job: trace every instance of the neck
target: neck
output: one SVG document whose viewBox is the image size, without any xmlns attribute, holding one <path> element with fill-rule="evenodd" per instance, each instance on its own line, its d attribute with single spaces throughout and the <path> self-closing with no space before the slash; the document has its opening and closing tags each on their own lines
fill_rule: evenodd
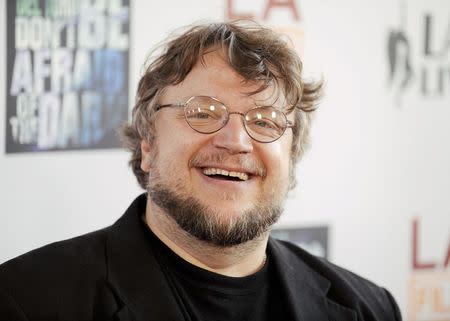
<svg viewBox="0 0 450 321">
<path fill-rule="evenodd" d="M 158 238 L 175 253 L 190 263 L 204 269 L 220 274 L 233 277 L 241 277 L 250 275 L 256 272 L 264 265 L 266 256 L 265 252 L 267 244 L 269 232 L 262 235 L 258 238 L 239 245 L 227 247 L 222 247 L 210 244 L 207 242 L 199 240 L 181 229 L 175 221 L 158 207 L 149 200 L 147 204 L 146 213 L 144 218 L 147 225 Z"/>
</svg>

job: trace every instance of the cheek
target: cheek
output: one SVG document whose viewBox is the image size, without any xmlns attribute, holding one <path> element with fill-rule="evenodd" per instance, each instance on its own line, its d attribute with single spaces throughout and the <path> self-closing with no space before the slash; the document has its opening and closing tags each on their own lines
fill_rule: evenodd
<svg viewBox="0 0 450 321">
<path fill-rule="evenodd" d="M 167 117 L 161 117 L 156 127 L 158 144 L 160 151 L 172 159 L 167 159 L 173 162 L 188 156 L 187 154 L 195 150 L 196 146 L 204 140 L 206 135 L 200 134 L 191 129 L 186 122 L 183 115 L 170 115 L 170 117 L 163 115 Z"/>
<path fill-rule="evenodd" d="M 268 172 L 268 182 L 270 186 L 266 187 L 276 195 L 280 193 L 284 195 L 284 192 L 288 190 L 289 183 L 290 179 L 290 150 L 291 146 L 290 139 L 274 143 L 277 145 L 270 146 L 270 148 L 266 151 L 264 160 L 266 164 Z"/>
<path fill-rule="evenodd" d="M 196 139 L 187 133 L 180 131 L 174 131 L 168 134 L 163 138 L 161 134 L 160 139 L 158 142 L 159 151 L 158 156 L 159 166 L 163 167 L 169 170 L 171 174 L 182 175 L 182 171 L 189 170 L 189 161 L 195 154 L 201 144 L 198 139 Z"/>
<path fill-rule="evenodd" d="M 267 146 L 269 147 L 269 149 L 267 153 L 269 160 L 270 158 L 271 163 L 275 163 L 280 170 L 282 170 L 289 167 L 290 155 L 291 146 L 290 139 L 280 140 L 279 143 L 275 142 L 275 144 L 271 146 Z"/>
</svg>

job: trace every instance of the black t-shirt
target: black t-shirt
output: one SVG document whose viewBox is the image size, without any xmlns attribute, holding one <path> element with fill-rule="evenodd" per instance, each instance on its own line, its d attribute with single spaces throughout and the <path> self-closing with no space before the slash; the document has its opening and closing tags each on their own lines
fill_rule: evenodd
<svg viewBox="0 0 450 321">
<path fill-rule="evenodd" d="M 176 254 L 154 235 L 152 231 L 144 224 L 151 246 L 186 320 L 195 321 L 254 321 L 289 320 L 286 309 L 283 304 L 284 300 L 281 290 L 273 276 L 269 254 L 264 266 L 257 272 L 247 277 L 229 277 L 202 269 L 184 260 Z"/>
</svg>

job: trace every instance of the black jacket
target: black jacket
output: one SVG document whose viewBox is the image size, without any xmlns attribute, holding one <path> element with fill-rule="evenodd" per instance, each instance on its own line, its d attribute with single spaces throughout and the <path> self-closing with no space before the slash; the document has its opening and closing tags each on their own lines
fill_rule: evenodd
<svg viewBox="0 0 450 321">
<path fill-rule="evenodd" d="M 160 269 L 150 248 L 139 218 L 145 211 L 146 199 L 145 194 L 137 198 L 122 217 L 112 226 L 86 235 L 48 245 L 18 257 L 0 266 L 0 321 L 37 320 L 85 321 L 90 320 L 142 321 L 160 320 L 164 321 L 185 320 Z M 330 320 L 387 321 L 401 320 L 400 312 L 392 296 L 384 289 L 352 273 L 311 255 L 293 244 L 270 239 L 268 245 L 273 263 L 287 298 L 287 305 L 295 316 L 295 320 L 312 321 Z"/>
</svg>

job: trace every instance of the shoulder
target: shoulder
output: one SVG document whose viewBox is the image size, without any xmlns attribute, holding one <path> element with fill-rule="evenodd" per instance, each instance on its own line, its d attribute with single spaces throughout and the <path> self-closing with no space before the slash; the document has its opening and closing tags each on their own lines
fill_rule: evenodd
<svg viewBox="0 0 450 321">
<path fill-rule="evenodd" d="M 107 228 L 69 239 L 49 244 L 19 256 L 0 265 L 0 277 L 11 276 L 15 274 L 31 272 L 35 277 L 39 272 L 48 275 L 52 272 L 58 272 L 55 276 L 60 275 L 64 269 L 64 274 L 70 273 L 70 269 L 76 269 L 81 272 L 85 268 L 92 267 L 101 264 L 104 257 L 104 251 Z"/>
<path fill-rule="evenodd" d="M 96 288 L 106 280 L 106 264 L 105 245 L 107 228 L 74 238 L 50 244 L 17 257 L 0 265 L 0 312 L 5 313 L 3 309 L 28 310 L 46 310 L 46 306 L 54 305 L 58 302 L 68 301 L 83 295 L 89 301 L 89 295 L 94 295 Z"/>
<path fill-rule="evenodd" d="M 369 313 L 377 313 L 381 315 L 395 315 L 395 320 L 401 320 L 400 312 L 396 303 L 391 294 L 383 287 L 349 270 L 334 264 L 323 258 L 312 255 L 293 243 L 272 239 L 270 241 L 273 251 L 277 252 L 279 256 L 288 261 L 289 266 L 297 270 L 302 269 L 307 274 L 310 281 L 319 280 L 322 284 L 327 283 L 326 289 L 327 297 L 338 304 L 354 309 L 361 315 Z"/>
<path fill-rule="evenodd" d="M 70 239 L 50 244 L 17 257 L 0 265 L 0 318 L 7 316 L 7 320 L 60 320 L 104 320 L 117 311 L 122 302 L 112 281 L 118 281 L 110 275 L 116 270 L 111 270 L 111 260 L 116 263 L 115 269 L 122 273 L 121 277 L 126 279 L 129 275 L 133 275 L 133 264 L 126 258 L 143 256 L 136 253 L 138 248 L 141 253 L 147 253 L 141 249 L 145 246 L 143 236 L 139 234 L 140 228 L 140 214 L 145 211 L 146 197 L 144 193 L 134 201 L 123 215 L 111 226 L 97 231 Z M 129 250 L 134 246 L 135 251 Z"/>
</svg>

